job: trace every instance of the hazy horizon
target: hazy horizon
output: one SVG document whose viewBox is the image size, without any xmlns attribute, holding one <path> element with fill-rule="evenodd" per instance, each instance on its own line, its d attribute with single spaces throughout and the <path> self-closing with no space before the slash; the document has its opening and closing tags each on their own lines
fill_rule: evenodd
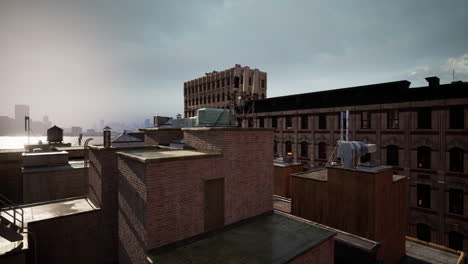
<svg viewBox="0 0 468 264">
<path fill-rule="evenodd" d="M 424 77 L 438 75 L 443 83 L 451 82 L 454 68 L 456 80 L 468 80 L 468 1 L 404 0 L 383 2 L 370 0 L 348 1 L 295 1 L 261 0 L 217 1 L 213 0 L 184 2 L 178 1 L 137 1 L 5 0 L 0 2 L 0 89 L 0 115 L 14 117 L 14 104 L 26 104 L 30 106 L 32 119 L 39 120 L 46 114 L 54 123 L 68 127 L 74 125 L 91 127 L 100 120 L 131 123 L 140 122 L 155 115 L 175 115 L 183 112 L 183 82 L 199 77 L 212 70 L 223 70 L 239 63 L 268 72 L 268 97 L 278 96 L 400 80 L 410 80 L 413 86 L 426 85 Z"/>
</svg>

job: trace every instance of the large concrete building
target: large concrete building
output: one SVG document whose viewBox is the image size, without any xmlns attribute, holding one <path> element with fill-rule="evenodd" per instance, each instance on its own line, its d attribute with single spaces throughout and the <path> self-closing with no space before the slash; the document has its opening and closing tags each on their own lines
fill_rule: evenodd
<svg viewBox="0 0 468 264">
<path fill-rule="evenodd" d="M 246 124 L 256 127 L 275 128 L 273 148 L 276 156 L 292 155 L 295 162 L 302 162 L 305 169 L 323 167 L 329 159 L 336 160 L 334 149 L 340 136 L 340 128 L 339 115 L 341 111 L 350 110 L 349 125 L 351 139 L 377 144 L 378 152 L 366 156 L 361 162 L 377 162 L 392 166 L 394 173 L 409 177 L 407 194 L 408 218 L 407 234 L 425 240 L 468 251 L 468 154 L 468 83 L 459 81 L 441 85 L 437 77 L 428 77 L 428 86 L 409 89 L 410 81 L 400 81 L 265 99 L 255 103 L 256 112 Z"/>
<path fill-rule="evenodd" d="M 267 73 L 256 69 L 252 69 L 247 66 L 243 67 L 237 63 L 235 67 L 222 71 L 214 71 L 210 73 L 206 73 L 204 77 L 197 78 L 184 83 L 184 115 L 186 118 L 196 116 L 196 111 L 200 108 L 222 108 L 226 106 L 234 88 L 238 88 L 241 91 L 254 96 L 259 99 L 265 99 L 267 96 Z"/>
</svg>

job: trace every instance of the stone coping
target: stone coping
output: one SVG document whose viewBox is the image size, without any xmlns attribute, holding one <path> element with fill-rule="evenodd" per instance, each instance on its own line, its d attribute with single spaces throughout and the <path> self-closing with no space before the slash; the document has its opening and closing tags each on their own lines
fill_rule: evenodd
<svg viewBox="0 0 468 264">
<path fill-rule="evenodd" d="M 32 152 L 24 153 L 21 155 L 30 157 L 33 156 L 49 156 L 62 155 L 66 155 L 70 154 L 66 151 L 51 151 L 47 152 Z"/>
<path fill-rule="evenodd" d="M 118 152 L 117 154 L 121 157 L 128 158 L 139 162 L 146 163 L 150 163 L 168 161 L 193 159 L 198 158 L 217 157 L 223 155 L 219 152 L 206 152 L 190 150 L 185 150 L 175 149 L 171 150 L 167 149 L 161 149 L 159 150 L 152 150 L 144 151 L 140 150 L 138 151 L 134 151 Z"/>
<path fill-rule="evenodd" d="M 185 128 L 181 128 L 182 131 L 273 131 L 276 129 L 268 128 L 249 128 L 231 127 L 189 127 Z"/>
<path fill-rule="evenodd" d="M 180 128 L 160 128 L 157 127 L 153 128 L 140 128 L 139 131 L 160 131 L 158 130 L 165 131 L 172 131 L 170 130 L 177 131 L 182 129 Z"/>
<path fill-rule="evenodd" d="M 274 166 L 284 168 L 296 166 L 302 166 L 302 163 L 285 163 L 277 162 L 273 162 L 273 164 Z"/>
<path fill-rule="evenodd" d="M 109 150 L 113 151 L 126 150 L 148 150 L 167 149 L 177 149 L 166 146 L 159 145 L 141 146 L 112 146 L 108 148 L 103 147 L 105 146 L 99 145 L 88 145 L 89 149 L 96 150 Z"/>
</svg>

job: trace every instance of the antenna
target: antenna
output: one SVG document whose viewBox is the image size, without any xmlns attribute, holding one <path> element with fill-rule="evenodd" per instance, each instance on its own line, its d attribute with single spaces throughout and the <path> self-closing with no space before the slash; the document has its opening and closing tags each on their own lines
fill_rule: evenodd
<svg viewBox="0 0 468 264">
<path fill-rule="evenodd" d="M 453 80 L 452 80 L 454 83 L 455 79 L 455 72 L 453 67 Z"/>
</svg>

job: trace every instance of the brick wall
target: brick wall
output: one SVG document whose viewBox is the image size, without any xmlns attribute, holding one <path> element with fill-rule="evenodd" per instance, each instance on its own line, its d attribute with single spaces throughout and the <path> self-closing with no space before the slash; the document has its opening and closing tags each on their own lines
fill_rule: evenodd
<svg viewBox="0 0 468 264">
<path fill-rule="evenodd" d="M 16 203 L 22 203 L 22 179 L 21 175 L 22 159 L 22 150 L 12 150 L 8 151 L 0 152 L 0 193 L 9 199 Z"/>
<path fill-rule="evenodd" d="M 145 224 L 148 223 L 146 217 L 146 202 L 147 200 L 145 178 L 145 168 L 144 164 L 131 160 L 119 158 L 119 168 L 121 176 L 119 177 L 118 210 L 118 214 L 119 220 L 118 225 L 119 247 L 119 263 L 144 263 L 146 256 L 146 235 Z"/>
<path fill-rule="evenodd" d="M 183 138 L 183 134 L 181 130 L 180 129 L 176 129 L 168 128 L 166 129 L 162 128 L 160 129 L 141 129 L 145 134 L 144 139 L 144 143 L 146 146 L 157 145 L 168 145 L 175 140 L 180 140 Z"/>
<path fill-rule="evenodd" d="M 102 250 L 104 244 L 102 240 L 100 231 L 102 227 L 99 217 L 100 210 L 71 215 L 54 218 L 28 223 L 28 230 L 34 234 L 28 236 L 28 242 L 30 246 L 29 263 L 34 263 L 34 254 L 37 254 L 37 259 L 38 263 L 58 264 L 67 263 L 114 263 Z M 34 238 L 37 240 L 35 245 Z"/>
<path fill-rule="evenodd" d="M 84 196 L 87 192 L 86 185 L 85 172 L 83 168 L 77 168 L 55 169 L 49 168 L 46 170 L 36 170 L 33 172 L 25 172 L 22 174 L 23 190 L 23 203 L 31 203 L 48 201 L 74 197 Z"/>
<path fill-rule="evenodd" d="M 204 150 L 222 149 L 222 157 L 187 159 L 146 164 L 146 178 L 147 198 L 146 211 L 147 249 L 155 248 L 199 234 L 204 232 L 204 180 L 224 177 L 225 213 L 224 225 L 227 225 L 272 210 L 273 178 L 273 168 L 271 162 L 273 155 L 271 145 L 273 138 L 272 132 L 267 130 L 185 130 L 184 135 L 184 141 L 190 146 Z M 136 171 L 143 172 L 134 165 L 127 167 L 129 163 L 120 160 L 119 164 L 123 178 L 128 178 L 126 182 L 134 188 L 139 188 L 140 182 L 135 179 L 145 180 L 132 174 Z"/>
<path fill-rule="evenodd" d="M 330 264 L 334 263 L 334 242 L 333 238 L 331 238 L 318 245 L 302 254 L 302 255 L 298 256 L 288 263 L 292 264 Z"/>
</svg>

